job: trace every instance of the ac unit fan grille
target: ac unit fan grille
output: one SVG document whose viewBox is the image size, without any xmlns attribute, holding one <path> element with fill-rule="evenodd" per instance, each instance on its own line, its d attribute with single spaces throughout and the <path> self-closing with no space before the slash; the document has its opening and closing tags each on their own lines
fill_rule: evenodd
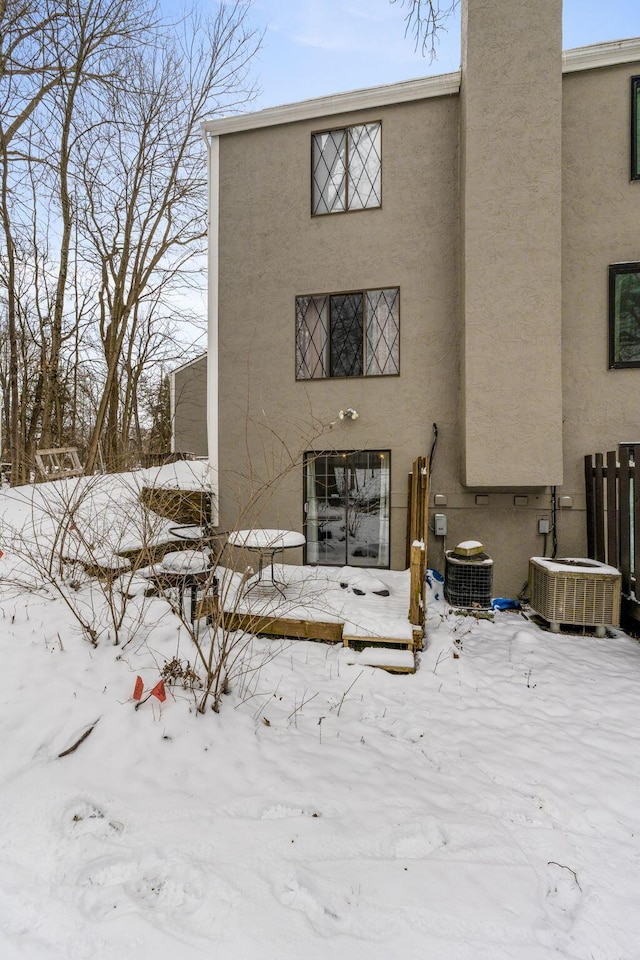
<svg viewBox="0 0 640 960">
<path fill-rule="evenodd" d="M 452 557 L 448 551 L 445 557 L 445 572 L 444 595 L 446 602 L 456 607 L 488 609 L 491 605 L 493 560 L 463 560 Z"/>
<path fill-rule="evenodd" d="M 620 605 L 620 576 L 611 574 L 605 575 L 596 571 L 549 570 L 532 559 L 530 563 L 530 604 L 543 618 L 550 622 L 578 625 L 618 625 Z"/>
</svg>

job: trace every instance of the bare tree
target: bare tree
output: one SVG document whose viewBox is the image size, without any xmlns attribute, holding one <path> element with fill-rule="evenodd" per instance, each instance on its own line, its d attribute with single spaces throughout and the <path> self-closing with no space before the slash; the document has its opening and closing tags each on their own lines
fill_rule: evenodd
<svg viewBox="0 0 640 960">
<path fill-rule="evenodd" d="M 0 216 L 3 244 L 0 249 L 8 350 L 8 389 L 12 480 L 17 483 L 28 475 L 28 443 L 40 429 L 49 442 L 55 426 L 61 431 L 60 389 L 59 378 L 67 288 L 70 280 L 70 258 L 73 218 L 72 196 L 74 120 L 78 102 L 88 89 L 126 82 L 127 48 L 157 22 L 152 8 L 143 0 L 65 0 L 0 0 Z M 27 377 L 20 364 L 21 341 L 30 336 L 36 315 L 39 327 L 40 367 L 29 413 L 30 429 L 25 433 L 25 411 L 21 407 L 21 384 Z M 26 269 L 31 277 L 23 288 L 35 295 L 27 327 L 19 325 L 26 312 L 17 301 L 19 274 Z"/>
<path fill-rule="evenodd" d="M 248 0 L 222 2 L 211 19 L 188 15 L 178 24 L 159 20 L 152 2 L 131 0 L 0 0 L 0 335 L 3 363 L 1 380 L 14 484 L 28 479 L 33 447 L 73 444 L 73 431 L 92 420 L 87 441 L 87 471 L 100 464 L 115 469 L 124 464 L 132 431 L 140 446 L 141 432 L 137 392 L 146 367 L 169 356 L 166 348 L 180 323 L 191 317 L 190 289 L 201 281 L 206 220 L 206 172 L 199 123 L 214 112 L 238 110 L 253 94 L 247 70 L 261 39 L 247 24 Z"/>
<path fill-rule="evenodd" d="M 55 183 L 60 240 L 56 260 L 58 267 L 54 294 L 50 309 L 50 350 L 43 384 L 41 442 L 48 447 L 62 432 L 62 400 L 59 380 L 66 298 L 69 280 L 70 257 L 74 219 L 73 183 L 74 173 L 73 157 L 74 143 L 84 132 L 77 122 L 83 111 L 79 109 L 88 89 L 91 97 L 102 97 L 111 86 L 124 84 L 127 63 L 122 55 L 130 53 L 141 29 L 148 29 L 153 23 L 152 16 L 134 6 L 130 0 L 113 3 L 108 0 L 94 0 L 88 3 L 77 0 L 69 5 L 73 18 L 72 30 L 65 31 L 63 55 L 58 51 L 59 79 L 49 105 L 46 130 L 55 130 L 55 139 L 48 152 L 55 160 Z"/>
<path fill-rule="evenodd" d="M 16 293 L 17 273 L 17 254 L 15 238 L 11 226 L 10 208 L 12 189 L 9 173 L 10 150 L 18 133 L 27 123 L 39 104 L 57 82 L 57 74 L 54 58 L 45 54 L 52 34 L 56 31 L 60 15 L 53 4 L 40 5 L 30 0 L 0 0 L 0 163 L 0 213 L 4 243 L 3 256 L 3 278 L 6 295 L 5 301 L 8 372 L 6 392 L 9 446 L 12 451 L 21 452 L 18 412 L 19 406 L 19 346 Z M 19 479 L 17 473 L 12 468 L 12 481 Z M 14 156 L 21 155 L 18 149 Z"/>
<path fill-rule="evenodd" d="M 391 4 L 399 2 L 402 7 L 408 8 L 405 18 L 405 35 L 414 37 L 416 51 L 420 46 L 423 57 L 429 56 L 430 60 L 436 58 L 438 35 L 458 7 L 460 0 L 390 0 Z"/>
<path fill-rule="evenodd" d="M 151 58 L 143 54 L 135 59 L 128 89 L 111 89 L 107 115 L 112 119 L 95 126 L 95 138 L 83 147 L 81 175 L 85 203 L 80 222 L 85 235 L 87 258 L 100 273 L 99 328 L 106 369 L 106 382 L 86 460 L 87 472 L 95 468 L 101 443 L 108 468 L 122 467 L 126 451 L 123 439 L 118 373 L 128 345 L 142 322 L 148 327 L 168 303 L 174 304 L 174 314 L 180 315 L 194 260 L 203 250 L 206 237 L 206 172 L 200 132 L 202 119 L 221 109 L 236 109 L 254 94 L 251 86 L 246 84 L 248 64 L 256 49 L 259 37 L 245 25 L 247 4 L 239 2 L 220 6 L 213 22 L 193 17 L 183 23 L 179 37 L 164 37 Z"/>
</svg>

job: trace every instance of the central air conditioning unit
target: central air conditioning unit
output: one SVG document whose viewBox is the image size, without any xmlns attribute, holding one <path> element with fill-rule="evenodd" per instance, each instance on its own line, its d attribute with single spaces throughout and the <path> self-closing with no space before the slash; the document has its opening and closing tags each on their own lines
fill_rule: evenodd
<svg viewBox="0 0 640 960">
<path fill-rule="evenodd" d="M 536 557 L 529 560 L 529 582 L 530 604 L 533 609 L 549 622 L 553 632 L 559 632 L 560 624 L 596 627 L 596 636 L 606 636 L 605 625 L 619 626 L 621 597 L 621 574 L 617 569 L 595 560 L 566 558 L 554 560 Z"/>
<path fill-rule="evenodd" d="M 445 551 L 445 570 L 444 595 L 446 602 L 457 608 L 488 609 L 491 605 L 493 561 L 484 551 L 483 545 L 476 541 L 465 541 L 457 546 L 454 551 Z"/>
</svg>

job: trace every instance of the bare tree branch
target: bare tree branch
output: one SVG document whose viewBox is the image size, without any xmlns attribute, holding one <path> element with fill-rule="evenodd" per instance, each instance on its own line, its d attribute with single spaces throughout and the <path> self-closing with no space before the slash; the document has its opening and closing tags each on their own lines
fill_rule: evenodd
<svg viewBox="0 0 640 960">
<path fill-rule="evenodd" d="M 420 47 L 423 56 L 433 61 L 437 53 L 438 36 L 459 5 L 459 0 L 389 0 L 394 4 L 399 2 L 402 7 L 408 8 L 405 18 L 405 36 L 413 36 L 416 52 Z"/>
</svg>

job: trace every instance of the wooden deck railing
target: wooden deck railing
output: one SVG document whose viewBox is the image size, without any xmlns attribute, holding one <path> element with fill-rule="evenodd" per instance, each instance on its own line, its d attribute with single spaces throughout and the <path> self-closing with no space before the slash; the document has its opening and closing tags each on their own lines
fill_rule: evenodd
<svg viewBox="0 0 640 960">
<path fill-rule="evenodd" d="M 428 514 L 429 487 L 430 483 L 429 458 L 419 457 L 414 461 L 412 471 L 409 475 L 407 525 L 407 564 L 410 569 L 410 595 L 409 620 L 420 632 L 424 626 L 426 614 L 426 591 L 425 578 L 427 566 Z"/>
</svg>

